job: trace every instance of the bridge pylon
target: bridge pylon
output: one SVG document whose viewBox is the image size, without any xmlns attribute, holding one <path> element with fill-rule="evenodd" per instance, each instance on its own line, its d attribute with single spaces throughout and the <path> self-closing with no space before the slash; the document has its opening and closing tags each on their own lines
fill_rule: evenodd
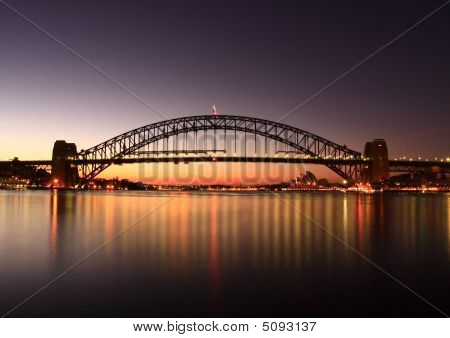
<svg viewBox="0 0 450 338">
<path fill-rule="evenodd" d="M 52 156 L 51 174 L 53 186 L 61 188 L 75 188 L 76 184 L 79 179 L 77 165 L 69 161 L 77 159 L 77 148 L 75 143 L 68 143 L 63 140 L 57 140 L 54 144 Z"/>
<path fill-rule="evenodd" d="M 384 139 L 373 139 L 375 140 L 366 143 L 364 151 L 364 158 L 367 162 L 363 166 L 362 174 L 362 178 L 363 182 L 368 183 L 381 182 L 389 178 L 389 167 L 388 150 L 386 142 Z"/>
</svg>

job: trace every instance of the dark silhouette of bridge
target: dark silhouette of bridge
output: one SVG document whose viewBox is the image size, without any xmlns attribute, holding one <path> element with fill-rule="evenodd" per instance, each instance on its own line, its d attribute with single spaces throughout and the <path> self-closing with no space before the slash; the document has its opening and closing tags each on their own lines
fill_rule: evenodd
<svg viewBox="0 0 450 338">
<path fill-rule="evenodd" d="M 201 162 L 254 162 L 323 164 L 349 182 L 372 182 L 388 178 L 390 171 L 405 171 L 432 170 L 441 172 L 450 170 L 450 163 L 435 161 L 389 161 L 386 143 L 382 139 L 367 143 L 364 154 L 304 130 L 284 124 L 262 119 L 243 116 L 223 115 L 200 115 L 173 119 L 150 124 L 121 134 L 88 149 L 78 152 L 75 144 L 62 141 L 55 141 L 52 160 L 44 161 L 20 161 L 21 165 L 37 166 L 50 169 L 54 180 L 58 181 L 64 187 L 84 186 L 110 166 L 116 164 L 170 162 L 176 163 Z"/>
</svg>

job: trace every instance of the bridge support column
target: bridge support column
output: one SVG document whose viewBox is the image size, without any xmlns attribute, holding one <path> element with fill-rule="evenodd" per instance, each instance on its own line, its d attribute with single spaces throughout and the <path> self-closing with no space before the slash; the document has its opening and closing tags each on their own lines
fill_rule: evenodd
<svg viewBox="0 0 450 338">
<path fill-rule="evenodd" d="M 51 169 L 52 183 L 55 187 L 68 188 L 74 188 L 79 178 L 78 175 L 78 170 L 76 165 L 69 162 L 69 160 L 73 160 L 77 158 L 77 148 L 75 143 L 68 143 L 63 140 L 57 140 L 54 144 L 52 158 L 52 167 Z"/>
<path fill-rule="evenodd" d="M 368 160 L 363 166 L 362 177 L 364 182 L 367 183 L 381 182 L 389 178 L 389 169 L 388 152 L 387 145 L 384 139 L 375 139 L 371 142 L 367 142 L 365 146 L 364 153 L 364 158 Z"/>
</svg>

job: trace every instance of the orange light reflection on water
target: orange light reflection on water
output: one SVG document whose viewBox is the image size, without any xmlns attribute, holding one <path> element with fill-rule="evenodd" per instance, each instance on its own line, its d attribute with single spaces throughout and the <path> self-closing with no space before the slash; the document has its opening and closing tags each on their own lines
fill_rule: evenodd
<svg viewBox="0 0 450 338">
<path fill-rule="evenodd" d="M 213 195 L 210 199 L 209 203 L 210 213 L 210 228 L 209 245 L 210 249 L 209 258 L 209 271 L 210 279 L 211 301 L 211 312 L 218 308 L 221 301 L 221 290 L 219 259 L 218 216 L 218 205 L 217 196 Z"/>
</svg>

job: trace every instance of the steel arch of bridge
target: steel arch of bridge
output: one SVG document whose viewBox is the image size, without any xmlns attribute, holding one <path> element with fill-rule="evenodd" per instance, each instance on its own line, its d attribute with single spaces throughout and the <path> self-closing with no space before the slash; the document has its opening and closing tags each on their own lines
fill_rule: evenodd
<svg viewBox="0 0 450 338">
<path fill-rule="evenodd" d="M 236 131 L 254 134 L 286 144 L 302 154 L 318 158 L 334 160 L 339 159 L 357 160 L 362 158 L 360 153 L 309 132 L 284 124 L 262 119 L 243 116 L 225 115 L 202 115 L 196 116 L 177 118 L 150 124 L 124 133 L 88 149 L 78 153 L 78 159 L 85 163 L 80 165 L 80 179 L 85 182 L 91 180 L 117 160 L 134 154 L 139 150 L 151 144 L 176 135 L 202 131 L 215 130 Z M 361 174 L 361 165 L 337 163 L 324 164 L 347 181 L 359 181 Z"/>
</svg>

